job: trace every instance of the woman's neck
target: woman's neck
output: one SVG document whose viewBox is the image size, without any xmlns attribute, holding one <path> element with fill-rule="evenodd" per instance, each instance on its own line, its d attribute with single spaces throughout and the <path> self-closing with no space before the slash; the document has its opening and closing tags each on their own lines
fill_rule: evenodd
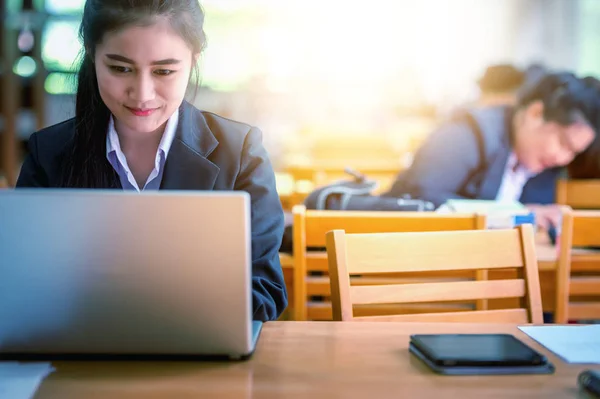
<svg viewBox="0 0 600 399">
<path fill-rule="evenodd" d="M 154 155 L 157 151 L 165 129 L 166 123 L 154 131 L 147 133 L 142 133 L 133 131 L 115 122 L 115 129 L 119 138 L 119 143 L 123 152 L 126 156 L 130 154 L 136 154 L 138 155 L 143 154 Z"/>
<path fill-rule="evenodd" d="M 127 129 L 119 129 L 119 126 L 115 125 L 122 151 L 127 161 L 128 166 L 136 181 L 140 189 L 144 187 L 145 183 L 155 166 L 156 156 L 160 142 L 164 132 L 166 124 L 155 131 L 148 133 L 133 132 Z"/>
</svg>

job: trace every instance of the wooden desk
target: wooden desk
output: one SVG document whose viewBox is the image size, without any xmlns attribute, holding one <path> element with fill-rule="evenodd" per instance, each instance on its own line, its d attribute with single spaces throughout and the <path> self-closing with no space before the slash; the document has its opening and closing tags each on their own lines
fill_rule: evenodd
<svg viewBox="0 0 600 399">
<path fill-rule="evenodd" d="M 491 397 L 530 398 L 582 398 L 587 396 L 578 393 L 576 382 L 577 374 L 587 367 L 566 364 L 529 339 L 514 326 L 508 325 L 395 323 L 273 322 L 265 325 L 256 353 L 250 361 L 237 363 L 166 362 L 53 362 L 56 371 L 41 384 L 36 399 L 103 398 L 193 398 L 210 397 L 233 398 L 352 398 L 356 397 L 391 398 L 407 397 L 413 398 L 457 397 L 462 399 Z M 452 377 L 435 375 L 408 352 L 409 335 L 415 333 L 510 333 L 545 353 L 556 366 L 555 375 L 485 376 Z"/>
<path fill-rule="evenodd" d="M 548 271 L 555 272 L 557 265 L 557 261 L 558 257 L 557 248 L 548 242 L 536 242 L 536 251 L 538 262 L 538 268 L 541 272 L 544 271 Z"/>
<path fill-rule="evenodd" d="M 557 248 L 546 240 L 541 240 L 536 237 L 536 250 L 538 261 L 538 267 L 540 271 L 555 271 L 557 268 L 558 253 Z M 572 254 L 578 256 L 578 261 L 583 262 L 589 261 L 590 262 L 597 262 L 598 250 L 594 249 L 574 248 L 572 250 Z M 592 255 L 588 258 L 583 255 Z"/>
</svg>

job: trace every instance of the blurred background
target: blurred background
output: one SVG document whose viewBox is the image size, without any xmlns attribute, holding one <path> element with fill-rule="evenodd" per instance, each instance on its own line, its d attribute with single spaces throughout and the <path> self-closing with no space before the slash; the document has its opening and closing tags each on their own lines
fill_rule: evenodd
<svg viewBox="0 0 600 399">
<path fill-rule="evenodd" d="M 208 45 L 203 55 L 201 88 L 194 101 L 197 107 L 258 126 L 264 132 L 264 141 L 276 168 L 282 201 L 293 201 L 316 185 L 340 177 L 346 165 L 373 176 L 379 176 L 383 191 L 396 173 L 410 164 L 412 154 L 422 140 L 454 108 L 473 103 L 511 103 L 516 88 L 543 70 L 570 70 L 579 74 L 600 76 L 600 0 L 372 0 L 367 2 L 332 0 L 204 0 Z M 0 181 L 13 186 L 26 150 L 27 137 L 33 132 L 74 115 L 74 73 L 80 46 L 78 28 L 84 0 L 2 0 L 1 59 Z"/>
</svg>

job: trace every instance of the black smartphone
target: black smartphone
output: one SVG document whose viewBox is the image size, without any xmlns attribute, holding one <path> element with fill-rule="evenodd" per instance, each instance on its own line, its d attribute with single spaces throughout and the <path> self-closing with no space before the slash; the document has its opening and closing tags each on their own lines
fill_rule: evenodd
<svg viewBox="0 0 600 399">
<path fill-rule="evenodd" d="M 411 335 L 411 344 L 430 361 L 437 366 L 444 367 L 484 367 L 539 366 L 548 362 L 545 356 L 534 350 L 510 334 L 432 334 L 430 335 Z"/>
</svg>

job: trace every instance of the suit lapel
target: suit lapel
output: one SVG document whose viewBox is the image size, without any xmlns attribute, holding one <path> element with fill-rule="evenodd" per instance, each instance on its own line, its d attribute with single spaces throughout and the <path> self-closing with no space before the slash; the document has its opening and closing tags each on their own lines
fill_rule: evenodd
<svg viewBox="0 0 600 399">
<path fill-rule="evenodd" d="M 220 168 L 207 158 L 217 146 L 218 142 L 208 126 L 201 112 L 185 101 L 180 108 L 180 117 L 175 137 L 167 157 L 161 185 L 161 189 L 168 190 L 213 190 Z"/>
</svg>

